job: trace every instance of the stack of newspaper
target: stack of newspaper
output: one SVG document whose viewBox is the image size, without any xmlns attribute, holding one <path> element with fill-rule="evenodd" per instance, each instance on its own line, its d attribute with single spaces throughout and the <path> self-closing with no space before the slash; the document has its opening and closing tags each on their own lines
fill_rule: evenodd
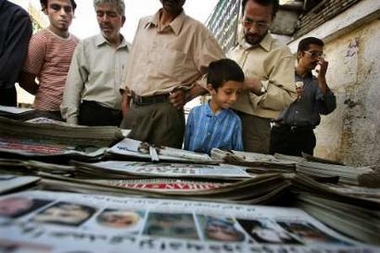
<svg viewBox="0 0 380 253">
<path fill-rule="evenodd" d="M 74 126 L 59 122 L 53 122 L 43 119 L 41 124 L 39 121 L 29 122 L 14 120 L 8 118 L 0 117 L 0 154 L 4 157 L 26 157 L 30 159 L 45 158 L 50 160 L 54 157 L 94 158 L 103 156 L 108 147 L 112 145 L 119 140 L 123 138 L 123 134 L 121 130 L 115 127 L 96 127 Z"/>
</svg>

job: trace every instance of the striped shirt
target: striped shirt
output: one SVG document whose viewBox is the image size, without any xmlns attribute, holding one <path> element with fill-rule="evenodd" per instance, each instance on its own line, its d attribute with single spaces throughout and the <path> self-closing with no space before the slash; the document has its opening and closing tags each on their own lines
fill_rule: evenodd
<svg viewBox="0 0 380 253">
<path fill-rule="evenodd" d="M 34 109 L 46 111 L 59 111 L 62 100 L 67 74 L 74 50 L 79 41 L 75 36 L 71 35 L 67 38 L 63 38 L 55 34 L 48 29 L 44 29 L 32 36 L 29 46 L 27 57 L 23 69 L 26 72 L 36 75 L 39 83 L 39 88 L 36 94 L 34 102 Z"/>
<path fill-rule="evenodd" d="M 240 119 L 236 113 L 229 109 L 223 109 L 215 115 L 212 111 L 208 103 L 193 108 L 188 116 L 185 134 L 185 140 L 184 149 L 192 151 L 207 153 L 209 154 L 212 148 L 217 148 L 221 149 L 243 151 L 242 136 L 242 128 Z"/>
</svg>

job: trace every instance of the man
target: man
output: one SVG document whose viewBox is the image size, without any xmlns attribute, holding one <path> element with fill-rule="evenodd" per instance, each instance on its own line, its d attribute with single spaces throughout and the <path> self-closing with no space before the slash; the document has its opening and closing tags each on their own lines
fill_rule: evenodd
<svg viewBox="0 0 380 253">
<path fill-rule="evenodd" d="M 268 30 L 270 25 L 274 18 L 279 6 L 278 0 L 242 0 L 242 7 L 243 12 L 242 23 L 242 35 L 237 45 L 229 52 L 229 57 L 235 60 L 242 68 L 246 76 L 246 89 L 239 97 L 233 107 L 238 113 L 242 120 L 243 134 L 243 144 L 245 151 L 263 153 L 269 153 L 270 127 L 271 120 L 277 118 L 279 112 L 293 101 L 295 96 L 294 79 L 293 73 L 294 61 L 293 57 L 288 47 L 282 44 L 272 37 Z"/>
<path fill-rule="evenodd" d="M 58 120 L 61 120 L 59 107 L 62 101 L 63 91 L 65 85 L 66 77 L 75 47 L 79 41 L 75 36 L 69 33 L 69 28 L 72 22 L 76 5 L 75 0 L 41 0 L 42 11 L 49 17 L 49 27 L 44 29 L 33 35 L 30 42 L 27 56 L 20 79 L 20 86 L 30 93 L 35 95 L 34 108 L 38 113 L 41 112 L 44 116 Z M 38 83 L 36 81 L 37 77 Z"/>
<path fill-rule="evenodd" d="M 313 130 L 320 122 L 320 114 L 326 115 L 334 111 L 336 107 L 336 99 L 333 93 L 329 88 L 326 81 L 326 74 L 328 66 L 328 62 L 323 57 L 323 50 L 324 44 L 322 40 L 314 37 L 308 37 L 300 41 L 297 52 L 297 65 L 295 71 L 296 86 L 298 98 L 286 109 L 280 115 L 276 124 L 272 129 L 271 134 L 270 154 L 278 153 L 297 156 L 302 156 L 302 152 L 313 155 L 313 151 L 316 145 L 316 139 Z M 312 71 L 315 69 L 318 73 L 318 77 L 313 76 Z M 316 69 L 317 65 L 320 69 Z"/>
<path fill-rule="evenodd" d="M 29 40 L 32 34 L 32 26 L 30 18 L 27 12 L 19 6 L 6 0 L 0 0 L 0 23 L 2 28 L 0 30 L 0 105 L 11 106 L 17 106 L 17 94 L 15 86 L 15 82 L 17 82 L 20 73 L 27 53 Z"/>
<path fill-rule="evenodd" d="M 134 41 L 128 70 L 124 87 L 123 102 L 122 106 L 124 117 L 121 127 L 131 129 L 129 137 L 135 139 L 148 142 L 153 144 L 181 148 L 184 134 L 185 122 L 183 107 L 184 103 L 207 91 L 196 82 L 206 73 L 209 62 L 224 58 L 223 52 L 215 39 L 204 25 L 188 16 L 184 13 L 183 6 L 186 0 L 160 0 L 163 7 L 153 16 L 140 19 Z"/>
<path fill-rule="evenodd" d="M 120 29 L 124 25 L 125 19 L 125 5 L 123 0 L 94 0 L 94 5 L 101 34 L 84 39 L 78 46 L 75 51 L 68 75 L 61 110 L 63 118 L 66 119 L 67 123 L 94 126 L 104 126 L 106 125 L 119 126 L 122 119 L 121 108 L 121 96 L 119 89 L 122 83 L 129 53 L 129 45 L 120 33 Z"/>
</svg>

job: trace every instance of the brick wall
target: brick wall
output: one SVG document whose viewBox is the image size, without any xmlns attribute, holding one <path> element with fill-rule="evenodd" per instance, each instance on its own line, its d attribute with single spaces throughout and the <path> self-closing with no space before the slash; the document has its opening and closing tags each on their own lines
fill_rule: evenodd
<svg viewBox="0 0 380 253">
<path fill-rule="evenodd" d="M 294 35 L 295 39 L 305 34 L 329 20 L 333 18 L 341 13 L 353 5 L 359 2 L 361 0 L 323 0 L 315 6 L 304 14 L 300 15 L 298 27 Z"/>
</svg>

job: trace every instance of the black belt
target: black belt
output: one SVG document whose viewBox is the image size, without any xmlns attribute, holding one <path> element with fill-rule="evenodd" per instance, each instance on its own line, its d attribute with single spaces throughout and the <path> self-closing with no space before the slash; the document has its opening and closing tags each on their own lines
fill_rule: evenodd
<svg viewBox="0 0 380 253">
<path fill-rule="evenodd" d="M 291 125 L 275 123 L 274 127 L 278 127 L 277 128 L 289 130 L 294 132 L 301 131 L 312 131 L 315 127 L 310 125 L 304 126 L 295 125 Z"/>
<path fill-rule="evenodd" d="M 139 105 L 149 105 L 158 103 L 162 103 L 167 102 L 169 97 L 169 93 L 165 93 L 167 94 L 163 94 L 148 96 L 138 96 L 134 94 L 132 96 L 132 100 L 134 104 Z"/>
</svg>

